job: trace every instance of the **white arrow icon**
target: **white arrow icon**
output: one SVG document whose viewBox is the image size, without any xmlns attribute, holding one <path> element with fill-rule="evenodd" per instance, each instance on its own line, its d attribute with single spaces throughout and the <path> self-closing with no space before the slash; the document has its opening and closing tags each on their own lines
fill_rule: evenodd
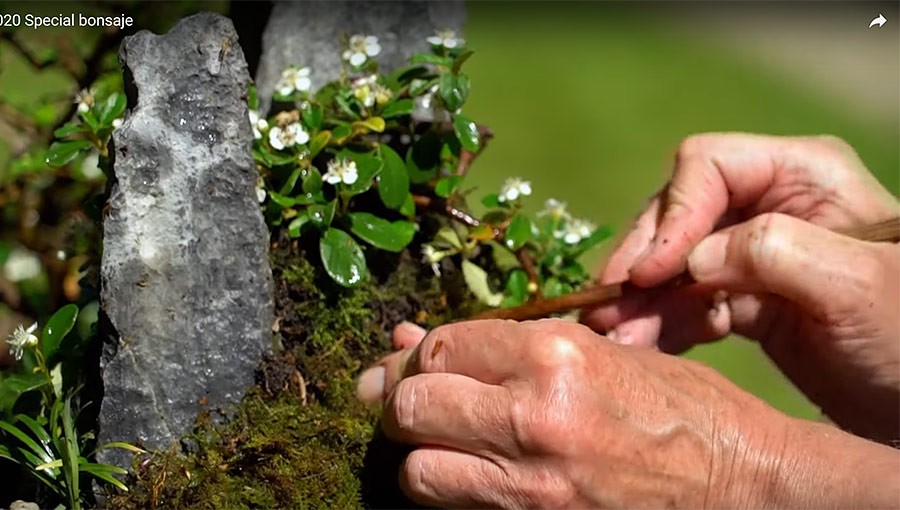
<svg viewBox="0 0 900 510">
<path fill-rule="evenodd" d="M 869 28 L 871 28 L 877 24 L 879 28 L 882 27 L 887 20 L 886 19 L 882 14 L 878 14 L 880 15 L 874 19 L 870 22 Z"/>
</svg>

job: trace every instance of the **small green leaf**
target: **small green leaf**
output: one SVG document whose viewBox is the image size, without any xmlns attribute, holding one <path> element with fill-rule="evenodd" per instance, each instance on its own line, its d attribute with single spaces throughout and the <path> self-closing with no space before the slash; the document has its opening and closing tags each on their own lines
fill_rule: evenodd
<svg viewBox="0 0 900 510">
<path fill-rule="evenodd" d="M 332 132 L 328 130 L 318 132 L 312 140 L 310 144 L 310 158 L 316 157 L 328 144 L 332 136 Z"/>
<path fill-rule="evenodd" d="M 124 474 L 128 471 L 123 472 L 113 471 L 121 469 L 114 466 L 109 467 L 113 469 L 103 469 L 98 466 L 103 466 L 105 465 L 90 463 L 79 464 L 78 468 L 80 472 L 87 473 L 112 485 L 125 492 L 129 491 L 128 490 L 127 486 L 122 482 L 113 476 L 113 474 Z"/>
<path fill-rule="evenodd" d="M 391 222 L 366 212 L 355 212 L 349 214 L 351 225 L 351 232 L 360 238 L 378 248 L 393 252 L 400 252 L 410 243 L 415 233 L 415 223 L 403 220 Z"/>
<path fill-rule="evenodd" d="M 364 134 L 368 132 L 373 132 L 380 133 L 384 131 L 386 125 L 385 120 L 381 117 L 371 117 L 365 119 L 353 122 L 351 126 L 353 129 L 359 131 Z"/>
<path fill-rule="evenodd" d="M 308 210 L 304 210 L 299 213 L 298 216 L 292 219 L 288 226 L 289 237 L 295 239 L 300 237 L 305 229 L 311 222 Z"/>
<path fill-rule="evenodd" d="M 119 92 L 115 92 L 110 95 L 102 106 L 99 113 L 99 123 L 103 126 L 110 126 L 113 120 L 114 120 L 124 113 L 126 106 L 126 97 L 124 93 Z"/>
<path fill-rule="evenodd" d="M 290 208 L 299 205 L 307 205 L 315 203 L 315 198 L 308 195 L 300 195 L 293 197 L 289 197 L 270 191 L 268 196 L 271 198 L 272 202 L 284 208 Z"/>
<path fill-rule="evenodd" d="M 352 131 L 349 125 L 341 125 L 333 129 L 332 133 L 332 137 L 338 142 L 342 141 L 345 138 L 351 135 Z"/>
<path fill-rule="evenodd" d="M 406 161 L 409 178 L 411 183 L 420 184 L 427 182 L 433 178 L 437 173 L 440 163 L 440 154 L 442 145 L 436 134 L 429 132 L 414 144 L 407 153 Z"/>
<path fill-rule="evenodd" d="M 490 208 L 500 207 L 499 194 L 493 193 L 495 194 L 490 194 L 485 196 L 481 201 L 484 206 Z"/>
<path fill-rule="evenodd" d="M 506 293 L 509 298 L 503 302 L 508 306 L 516 306 L 524 302 L 528 293 L 528 284 L 529 282 L 527 274 L 524 270 L 518 268 L 511 271 L 507 280 L 506 289 Z"/>
<path fill-rule="evenodd" d="M 352 195 L 360 194 L 370 189 L 374 178 L 382 171 L 383 161 L 375 152 L 357 152 L 347 149 L 343 149 L 337 156 L 351 159 L 356 163 L 358 174 L 357 180 L 352 184 L 347 187 L 347 192 Z"/>
<path fill-rule="evenodd" d="M 413 195 L 409 192 L 402 206 L 400 207 L 399 212 L 405 216 L 412 218 L 415 214 L 416 210 L 416 206 Z"/>
<path fill-rule="evenodd" d="M 458 55 L 453 61 L 452 66 L 452 72 L 456 73 L 458 74 L 463 64 L 473 55 L 474 51 L 470 50 L 466 50 Z"/>
<path fill-rule="evenodd" d="M 248 108 L 254 110 L 258 110 L 259 106 L 258 98 L 258 94 L 255 84 L 250 84 L 248 92 Z"/>
<path fill-rule="evenodd" d="M 409 62 L 412 64 L 430 64 L 445 67 L 449 67 L 453 64 L 453 60 L 447 57 L 436 55 L 432 53 L 419 53 L 410 57 Z"/>
<path fill-rule="evenodd" d="M 463 106 L 469 91 L 469 79 L 463 74 L 458 75 L 451 72 L 445 72 L 440 75 L 438 92 L 445 106 L 450 112 L 454 112 Z"/>
<path fill-rule="evenodd" d="M 410 115 L 414 109 L 414 101 L 411 99 L 400 99 L 389 104 L 382 110 L 381 115 L 383 119 L 391 118 L 403 115 Z"/>
<path fill-rule="evenodd" d="M 303 109 L 302 114 L 303 119 L 307 126 L 315 130 L 322 128 L 323 110 L 320 106 L 310 105 L 310 107 Z"/>
<path fill-rule="evenodd" d="M 410 184 L 406 166 L 403 160 L 393 149 L 383 143 L 380 147 L 381 158 L 383 162 L 383 166 L 378 181 L 378 192 L 384 205 L 392 209 L 399 209 L 403 204 L 409 194 L 409 188 Z"/>
<path fill-rule="evenodd" d="M 442 227 L 435 235 L 435 240 L 441 240 L 448 244 L 453 248 L 459 251 L 463 250 L 463 245 L 457 232 L 451 227 L 447 226 L 448 227 Z"/>
<path fill-rule="evenodd" d="M 313 167 L 308 170 L 303 180 L 302 187 L 303 192 L 309 194 L 317 193 L 322 190 L 323 182 L 322 176 L 318 169 Z"/>
<path fill-rule="evenodd" d="M 41 342 L 44 359 L 49 361 L 56 355 L 59 350 L 63 340 L 74 326 L 78 313 L 78 307 L 72 303 L 59 309 L 47 322 L 43 330 Z"/>
<path fill-rule="evenodd" d="M 101 126 L 97 118 L 91 110 L 86 112 L 80 112 L 79 114 L 81 117 L 90 128 L 95 133 L 100 130 Z"/>
<path fill-rule="evenodd" d="M 542 287 L 542 292 L 544 297 L 549 299 L 555 297 L 565 294 L 573 290 L 571 286 L 563 282 L 554 276 L 552 276 L 546 279 Z"/>
<path fill-rule="evenodd" d="M 51 145 L 46 154 L 45 160 L 47 164 L 53 167 L 62 167 L 77 157 L 80 153 L 89 149 L 94 146 L 91 142 L 86 140 L 76 140 L 72 141 L 55 142 Z"/>
<path fill-rule="evenodd" d="M 412 97 L 416 97 L 420 95 L 438 83 L 438 78 L 434 78 L 429 80 L 413 80 L 410 86 L 409 91 L 409 95 Z"/>
<path fill-rule="evenodd" d="M 420 64 L 415 64 L 396 69 L 387 79 L 387 83 L 390 88 L 395 91 L 399 90 L 403 85 L 430 72 L 428 68 Z"/>
<path fill-rule="evenodd" d="M 441 178 L 437 183 L 435 187 L 435 194 L 441 197 L 445 198 L 449 197 L 463 180 L 462 176 L 455 175 L 449 177 Z"/>
<path fill-rule="evenodd" d="M 595 230 L 588 238 L 582 240 L 577 246 L 577 253 L 579 254 L 608 239 L 613 235 L 614 229 L 609 226 L 601 226 Z"/>
<path fill-rule="evenodd" d="M 302 170 L 301 168 L 295 168 L 291 173 L 288 178 L 282 186 L 279 192 L 279 194 L 287 196 L 291 194 L 295 187 L 297 182 L 301 176 Z"/>
<path fill-rule="evenodd" d="M 463 259 L 462 264 L 462 269 L 463 275 L 468 287 L 476 297 L 487 305 L 495 307 L 500 305 L 503 298 L 502 294 L 493 292 L 490 288 L 488 281 L 488 276 L 486 271 L 467 259 Z"/>
<path fill-rule="evenodd" d="M 69 135 L 74 134 L 88 133 L 90 131 L 85 125 L 72 123 L 67 123 L 54 131 L 54 137 L 58 138 L 62 138 Z"/>
<path fill-rule="evenodd" d="M 532 232 L 533 224 L 531 219 L 523 213 L 519 213 L 512 218 L 504 234 L 504 243 L 506 247 L 514 251 L 519 249 L 532 238 Z"/>
<path fill-rule="evenodd" d="M 344 231 L 334 228 L 329 228 L 322 237 L 320 243 L 320 256 L 327 273 L 331 276 L 334 281 L 343 286 L 348 287 L 355 286 L 365 279 L 367 272 L 365 257 L 360 247 L 353 238 Z"/>
<path fill-rule="evenodd" d="M 480 146 L 480 136 L 477 125 L 471 119 L 461 113 L 453 116 L 452 122 L 456 136 L 462 145 L 464 147 L 471 152 L 477 152 Z"/>
<path fill-rule="evenodd" d="M 324 205 L 316 204 L 312 205 L 307 209 L 310 221 L 317 227 L 321 229 L 324 229 L 330 226 L 335 214 L 337 204 L 337 200 L 333 200 Z"/>
</svg>

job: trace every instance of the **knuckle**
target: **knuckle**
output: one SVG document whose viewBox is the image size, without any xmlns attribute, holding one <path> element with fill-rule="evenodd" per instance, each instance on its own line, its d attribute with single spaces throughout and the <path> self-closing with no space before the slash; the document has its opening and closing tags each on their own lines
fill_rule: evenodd
<svg viewBox="0 0 900 510">
<path fill-rule="evenodd" d="M 570 506 L 575 498 L 576 492 L 572 483 L 564 477 L 555 472 L 552 468 L 539 468 L 528 477 L 528 482 L 519 487 L 519 498 L 526 508 L 566 508 Z"/>
<path fill-rule="evenodd" d="M 707 133 L 689 135 L 680 142 L 678 149 L 677 158 L 683 158 L 692 157 L 697 155 L 706 151 L 716 135 Z"/>
<path fill-rule="evenodd" d="M 749 223 L 746 242 L 747 250 L 747 262 L 751 271 L 755 272 L 762 271 L 776 264 L 783 249 L 785 238 L 784 233 L 788 219 L 785 215 L 774 213 L 766 213 L 756 217 Z"/>
<path fill-rule="evenodd" d="M 424 411 L 422 403 L 427 402 L 428 387 L 420 377 L 411 377 L 402 380 L 397 384 L 394 395 L 390 402 L 390 411 L 398 430 L 402 434 L 412 432 L 421 420 L 421 415 Z"/>
<path fill-rule="evenodd" d="M 406 458 L 401 466 L 400 475 L 400 486 L 409 496 L 426 495 L 430 493 L 430 480 L 429 473 L 431 461 L 429 456 L 421 450 L 413 450 Z"/>
</svg>

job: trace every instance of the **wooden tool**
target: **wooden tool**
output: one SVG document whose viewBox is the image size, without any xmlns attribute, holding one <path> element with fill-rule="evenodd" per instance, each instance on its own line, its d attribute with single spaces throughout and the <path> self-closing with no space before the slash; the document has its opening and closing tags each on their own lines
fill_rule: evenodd
<svg viewBox="0 0 900 510">
<path fill-rule="evenodd" d="M 495 319 L 532 320 L 589 306 L 595 306 L 622 297 L 624 293 L 648 292 L 653 288 L 641 289 L 626 282 L 605 285 L 601 285 L 570 293 L 552 299 L 536 300 L 520 306 L 504 309 L 494 309 L 475 316 L 472 319 Z M 860 240 L 875 242 L 900 242 L 900 218 L 895 218 L 873 224 L 847 229 L 835 230 L 839 233 Z M 688 273 L 686 273 L 675 278 L 668 286 L 677 286 L 694 282 Z"/>
</svg>

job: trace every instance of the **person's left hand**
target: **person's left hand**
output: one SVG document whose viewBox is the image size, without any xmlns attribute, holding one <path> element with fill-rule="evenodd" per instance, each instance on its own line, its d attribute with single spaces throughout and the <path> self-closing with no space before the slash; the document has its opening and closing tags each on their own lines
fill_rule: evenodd
<svg viewBox="0 0 900 510">
<path fill-rule="evenodd" d="M 359 397 L 370 402 L 386 399 L 382 426 L 388 438 L 417 446 L 401 467 L 400 484 L 409 497 L 423 504 L 442 507 L 670 507 L 797 506 L 798 501 L 789 499 L 778 466 L 790 443 L 803 444 L 788 438 L 790 431 L 804 431 L 803 426 L 733 385 L 717 372 L 698 363 L 638 347 L 617 345 L 578 324 L 555 319 L 520 323 L 496 320 L 464 322 L 438 328 L 429 333 L 407 322 L 395 329 L 395 345 L 402 350 L 389 356 L 360 376 Z M 794 472 L 805 472 L 791 458 L 786 461 Z"/>
</svg>

